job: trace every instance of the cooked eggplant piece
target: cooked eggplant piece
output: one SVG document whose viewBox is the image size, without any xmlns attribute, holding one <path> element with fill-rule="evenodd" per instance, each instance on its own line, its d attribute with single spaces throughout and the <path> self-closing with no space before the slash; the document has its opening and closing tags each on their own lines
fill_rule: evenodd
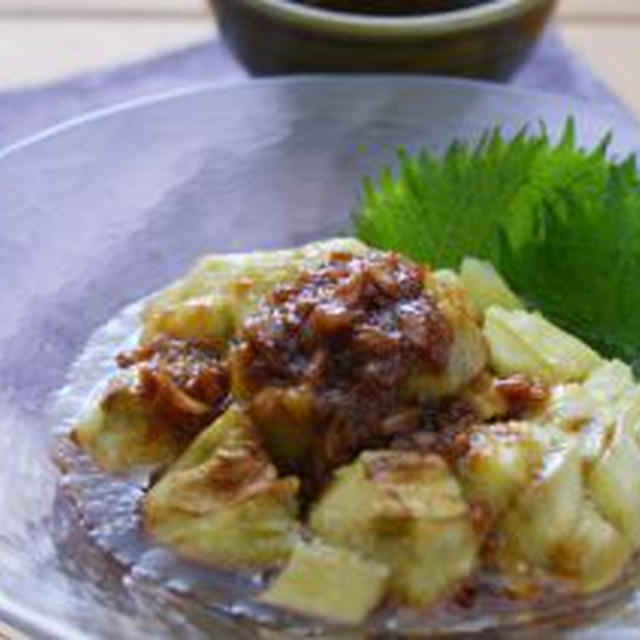
<svg viewBox="0 0 640 640">
<path fill-rule="evenodd" d="M 195 338 L 205 336 L 213 336 L 225 342 L 232 337 L 236 327 L 236 317 L 241 299 L 240 291 L 234 293 L 218 292 L 190 298 L 173 304 L 169 303 L 161 305 L 157 302 L 152 303 L 145 311 L 143 315 L 144 321 L 142 339 L 142 343 L 148 343 L 161 336 L 169 336 L 181 339 Z"/>
<path fill-rule="evenodd" d="M 461 580 L 469 576 L 476 566 L 479 538 L 473 526 L 470 509 L 464 499 L 459 485 L 441 458 L 408 452 L 364 452 L 355 462 L 336 471 L 334 480 L 311 511 L 310 524 L 312 531 L 329 543 L 351 549 L 390 568 L 390 591 L 399 601 L 416 606 L 426 606 L 451 594 Z"/>
<path fill-rule="evenodd" d="M 544 448 L 541 442 L 531 436 L 530 423 L 519 421 L 477 426 L 469 436 L 470 448 L 466 455 L 457 462 L 457 473 L 464 489 L 465 495 L 470 503 L 486 505 L 494 519 L 499 518 L 515 500 L 530 482 L 541 464 Z"/>
<path fill-rule="evenodd" d="M 279 469 L 296 471 L 299 467 L 299 461 L 305 461 L 312 453 L 316 432 L 314 428 L 315 408 L 313 392 L 309 386 L 303 384 L 296 387 L 282 388 L 273 386 L 264 388 L 252 399 L 251 412 L 259 424 L 266 448 Z"/>
<path fill-rule="evenodd" d="M 176 458 L 196 435 L 224 410 L 228 391 L 228 376 L 226 364 L 220 360 L 218 342 L 207 339 L 180 341 L 163 338 L 135 350 L 119 354 L 116 359 L 121 370 L 109 381 L 106 391 L 86 416 L 74 427 L 72 438 L 104 468 L 113 472 L 122 472 L 137 466 L 166 464 Z"/>
<path fill-rule="evenodd" d="M 460 279 L 467 294 L 478 312 L 483 314 L 490 306 L 497 306 L 509 310 L 522 309 L 523 305 L 491 263 L 473 258 L 464 258 L 460 268 Z"/>
<path fill-rule="evenodd" d="M 632 438 L 625 432 L 620 423 L 611 424 L 606 435 L 607 443 L 597 462 L 588 468 L 586 474 L 586 483 L 593 501 L 599 510 L 623 535 L 634 549 L 640 547 L 640 450 Z"/>
<path fill-rule="evenodd" d="M 551 570 L 556 549 L 566 541 L 576 528 L 584 495 L 580 452 L 576 438 L 551 425 L 531 422 L 512 422 L 477 428 L 470 438 L 470 449 L 466 456 L 458 462 L 458 470 L 468 501 L 488 506 L 499 543 L 497 551 L 498 563 L 504 571 L 516 573 L 523 566 Z"/>
<path fill-rule="evenodd" d="M 75 426 L 71 436 L 75 443 L 88 452 L 99 466 L 113 473 L 121 472 L 139 466 L 164 464 L 174 458 L 184 445 L 181 432 L 157 427 L 150 418 L 149 412 L 136 390 L 137 382 L 134 375 L 126 373 L 111 381 L 111 387 L 100 401 Z"/>
<path fill-rule="evenodd" d="M 592 370 L 602 362 L 600 356 L 578 339 L 568 334 L 549 322 L 539 314 L 518 310 L 509 311 L 503 308 L 495 306 L 487 309 L 485 315 L 484 334 L 490 344 L 491 358 L 491 365 L 500 376 L 523 374 L 550 384 L 584 381 Z"/>
<path fill-rule="evenodd" d="M 144 526 L 153 538 L 189 558 L 212 565 L 232 567 L 266 567 L 276 565 L 287 558 L 298 538 L 297 503 L 298 480 L 292 477 L 281 479 L 265 454 L 254 426 L 242 410 L 233 406 L 196 439 L 175 464 L 148 493 L 143 502 Z"/>
<path fill-rule="evenodd" d="M 296 547 L 287 565 L 270 586 L 259 598 L 263 602 L 288 609 L 298 613 L 322 618 L 344 624 L 359 624 L 371 613 L 383 596 L 389 573 L 388 567 L 373 561 L 362 559 L 359 555 L 351 551 L 315 541 L 309 544 L 301 544 Z"/>
<path fill-rule="evenodd" d="M 482 372 L 488 361 L 488 348 L 474 311 L 458 276 L 440 271 L 426 277 L 426 288 L 436 299 L 439 307 L 451 328 L 452 336 L 448 359 L 443 371 L 436 373 L 425 371 L 414 372 L 405 388 L 405 395 L 416 397 L 422 401 L 435 397 L 440 397 L 455 394 Z"/>
<path fill-rule="evenodd" d="M 497 527 L 505 542 L 505 556 L 514 558 L 516 563 L 524 562 L 533 567 L 550 568 L 556 549 L 576 528 L 583 498 L 581 459 L 576 442 L 548 426 L 534 426 L 532 435 L 534 439 L 541 439 L 544 443 L 544 453 L 540 465 L 536 467 L 528 482 L 516 496 L 514 501 L 502 516 Z"/>
<path fill-rule="evenodd" d="M 225 340 L 231 338 L 244 319 L 257 308 L 261 296 L 275 288 L 295 279 L 302 268 L 317 266 L 335 252 L 349 252 L 355 255 L 364 253 L 368 248 L 353 238 L 335 238 L 327 241 L 312 243 L 301 248 L 240 254 L 206 256 L 183 278 L 154 297 L 147 306 L 143 314 L 143 342 L 151 341 L 158 337 L 167 335 L 178 338 L 215 337 Z"/>
<path fill-rule="evenodd" d="M 555 390 L 546 418 L 570 432 L 578 433 L 582 456 L 585 486 L 591 499 L 598 510 L 625 538 L 633 549 L 640 547 L 640 446 L 635 436 L 638 425 L 638 406 L 640 402 L 640 392 L 634 383 L 630 368 L 618 362 L 608 362 L 594 369 L 583 385 L 568 385 Z"/>
<path fill-rule="evenodd" d="M 612 402 L 618 404 L 631 394 L 638 395 L 638 389 L 635 383 L 632 370 L 629 366 L 619 361 L 614 360 L 605 362 L 596 368 L 592 370 L 584 385 L 585 391 L 594 396 L 597 400 L 601 402 L 601 407 L 606 408 L 610 407 Z"/>
<path fill-rule="evenodd" d="M 624 415 L 636 415 L 634 401 L 638 394 L 629 370 L 618 363 L 607 363 L 594 370 L 583 384 L 554 386 L 547 408 L 534 421 L 477 427 L 470 439 L 470 452 L 457 464 L 466 495 L 471 502 L 484 502 L 491 507 L 500 541 L 497 558 L 500 570 L 511 576 L 526 570 L 542 570 L 555 576 L 574 580 L 578 591 L 589 592 L 609 583 L 619 575 L 632 552 L 640 547 L 640 450 L 628 427 L 636 420 L 625 421 Z"/>
<path fill-rule="evenodd" d="M 575 525 L 570 534 L 556 546 L 551 561 L 554 573 L 563 578 L 573 580 L 577 583 L 580 592 L 589 593 L 605 587 L 620 576 L 630 558 L 632 549 L 623 535 L 609 522 L 603 517 L 590 500 L 586 499 L 581 503 L 580 511 Z"/>
</svg>

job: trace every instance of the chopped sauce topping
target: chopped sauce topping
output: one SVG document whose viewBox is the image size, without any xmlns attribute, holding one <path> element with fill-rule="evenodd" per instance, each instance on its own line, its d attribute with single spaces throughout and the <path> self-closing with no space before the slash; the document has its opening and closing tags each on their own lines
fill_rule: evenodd
<svg viewBox="0 0 640 640">
<path fill-rule="evenodd" d="M 424 454 L 431 453 L 439 455 L 451 464 L 468 452 L 470 446 L 469 435 L 470 428 L 478 422 L 478 416 L 472 407 L 464 400 L 452 398 L 445 398 L 428 404 L 422 410 L 419 429 L 405 435 L 401 435 L 392 439 L 391 447 L 399 450 L 416 451 Z"/>
<path fill-rule="evenodd" d="M 509 417 L 514 418 L 518 418 L 539 410 L 545 405 L 549 398 L 549 390 L 547 386 L 538 381 L 530 379 L 523 375 L 514 375 L 504 379 L 499 379 L 494 382 L 494 386 L 496 390 L 505 400 L 509 409 Z"/>
<path fill-rule="evenodd" d="M 149 410 L 155 421 L 189 433 L 198 433 L 225 409 L 229 388 L 228 365 L 219 358 L 221 346 L 218 341 L 207 339 L 180 340 L 168 338 L 161 338 L 136 349 L 118 354 L 116 361 L 119 367 L 125 369 L 136 366 L 138 374 L 137 391 L 143 403 Z"/>
<path fill-rule="evenodd" d="M 296 434 L 286 436 L 297 443 L 293 455 L 274 456 L 281 467 L 301 475 L 308 488 L 321 486 L 332 469 L 349 461 L 362 449 L 386 446 L 394 436 L 414 431 L 421 426 L 423 410 L 403 397 L 403 386 L 414 373 L 438 374 L 444 371 L 448 363 L 454 331 L 434 300 L 425 289 L 425 272 L 423 268 L 394 254 L 373 253 L 361 258 L 336 252 L 320 269 L 303 271 L 295 284 L 278 288 L 266 297 L 256 313 L 246 321 L 240 335 L 241 340 L 232 353 L 233 384 L 248 401 L 253 419 L 267 432 L 285 423 L 296 425 Z"/>
</svg>

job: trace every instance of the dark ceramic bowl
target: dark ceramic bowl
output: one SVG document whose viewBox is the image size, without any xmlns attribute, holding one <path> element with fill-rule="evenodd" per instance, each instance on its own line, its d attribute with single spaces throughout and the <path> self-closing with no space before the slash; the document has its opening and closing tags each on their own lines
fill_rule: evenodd
<svg viewBox="0 0 640 640">
<path fill-rule="evenodd" d="M 465 8 L 408 15 L 372 15 L 306 5 L 297 0 L 210 0 L 218 17 L 222 35 L 244 65 L 255 75 L 319 72 L 415 72 L 499 79 L 506 79 L 525 61 L 541 33 L 557 0 L 491 0 Z"/>
</svg>

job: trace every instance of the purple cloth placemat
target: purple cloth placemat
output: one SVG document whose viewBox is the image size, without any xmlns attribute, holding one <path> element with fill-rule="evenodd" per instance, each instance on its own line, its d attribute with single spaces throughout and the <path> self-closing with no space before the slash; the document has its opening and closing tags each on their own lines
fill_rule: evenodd
<svg viewBox="0 0 640 640">
<path fill-rule="evenodd" d="M 224 82 L 246 78 L 245 72 L 221 43 L 211 41 L 146 61 L 106 71 L 79 76 L 58 84 L 11 92 L 0 92 L 0 148 L 52 125 L 94 109 L 160 92 L 173 90 L 199 82 L 217 80 Z M 543 38 L 530 60 L 510 82 L 514 86 L 562 94 L 585 99 L 598 108 L 622 111 L 629 117 L 629 112 L 594 75 L 583 61 L 565 46 L 555 30 L 551 29 Z"/>
</svg>

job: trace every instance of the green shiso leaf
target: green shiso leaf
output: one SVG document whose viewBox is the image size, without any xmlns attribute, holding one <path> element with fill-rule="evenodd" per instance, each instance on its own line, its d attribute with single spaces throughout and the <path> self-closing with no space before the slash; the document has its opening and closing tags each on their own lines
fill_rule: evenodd
<svg viewBox="0 0 640 640">
<path fill-rule="evenodd" d="M 589 342 L 605 356 L 622 358 L 640 370 L 640 183 L 634 157 L 621 161 L 608 157 L 609 135 L 591 152 L 577 146 L 574 122 L 570 119 L 559 142 L 552 144 L 544 127 L 535 135 L 523 130 L 509 140 L 498 129 L 486 133 L 476 145 L 453 143 L 441 158 L 425 150 L 413 156 L 400 149 L 396 174 L 386 168 L 376 182 L 365 178 L 362 201 L 353 217 L 359 238 L 376 247 L 403 252 L 413 259 L 439 267 L 457 268 L 466 255 L 492 261 L 519 295 L 560 326 Z"/>
</svg>

